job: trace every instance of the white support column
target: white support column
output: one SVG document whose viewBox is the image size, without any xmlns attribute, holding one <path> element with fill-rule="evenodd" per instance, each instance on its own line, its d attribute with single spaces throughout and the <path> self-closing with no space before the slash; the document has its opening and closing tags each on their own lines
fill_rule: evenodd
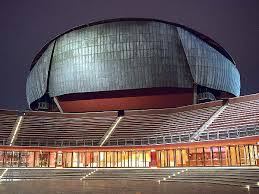
<svg viewBox="0 0 259 194">
<path fill-rule="evenodd" d="M 9 145 L 11 146 L 13 145 L 16 139 L 17 135 L 19 131 L 24 117 L 24 112 L 23 115 L 18 117 L 12 130 L 12 132 L 9 138 L 9 142 L 10 140 Z"/>
<path fill-rule="evenodd" d="M 206 131 L 208 127 L 212 124 L 217 117 L 227 108 L 228 104 L 226 102 L 226 104 L 222 106 L 207 120 L 193 135 L 190 139 L 190 141 L 194 141 L 199 140 L 199 136 L 202 132 Z"/>
<path fill-rule="evenodd" d="M 99 147 L 103 146 L 110 137 L 115 130 L 118 125 L 122 119 L 124 117 L 120 116 L 122 117 L 117 117 L 117 119 L 115 121 L 107 131 L 101 139 L 98 144 L 99 145 L 101 146 Z"/>
<path fill-rule="evenodd" d="M 56 105 L 60 112 L 60 113 L 64 113 L 63 110 L 60 105 L 57 98 L 55 97 L 54 96 L 54 101 Z"/>
</svg>

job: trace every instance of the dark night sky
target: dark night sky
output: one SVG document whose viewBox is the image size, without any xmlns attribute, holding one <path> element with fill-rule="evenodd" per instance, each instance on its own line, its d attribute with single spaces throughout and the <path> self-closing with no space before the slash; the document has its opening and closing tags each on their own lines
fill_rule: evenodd
<svg viewBox="0 0 259 194">
<path fill-rule="evenodd" d="M 27 77 L 30 65 L 35 55 L 47 42 L 58 34 L 63 32 L 75 26 L 95 21 L 112 18 L 123 17 L 148 17 L 160 19 L 183 24 L 211 37 L 225 48 L 235 60 L 241 75 L 241 95 L 256 93 L 259 91 L 259 0 L 253 0 L 180 0 L 176 1 L 172 0 L 108 0 L 58 0 L 44 0 L 40 1 L 32 0 L 7 0 L 0 3 L 0 23 L 1 27 L 0 34 L 0 63 L 1 67 L 0 72 L 0 108 L 24 110 L 27 106 L 25 92 L 26 77 Z"/>
</svg>

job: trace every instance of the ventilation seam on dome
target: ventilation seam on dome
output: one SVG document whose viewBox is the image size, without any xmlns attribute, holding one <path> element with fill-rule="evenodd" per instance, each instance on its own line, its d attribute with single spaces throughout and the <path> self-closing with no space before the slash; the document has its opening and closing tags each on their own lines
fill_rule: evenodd
<svg viewBox="0 0 259 194">
<path fill-rule="evenodd" d="M 46 92 L 49 96 L 49 85 L 50 79 L 49 81 L 50 77 L 51 69 L 53 56 L 56 44 L 56 40 L 54 40 L 54 43 L 51 55 L 49 67 L 48 71 L 48 75 L 46 76 L 48 76 L 47 81 L 47 90 Z"/>
<path fill-rule="evenodd" d="M 179 39 L 181 47 L 182 48 L 184 52 L 185 60 L 189 68 L 190 73 L 193 81 L 193 84 L 198 84 L 196 83 L 195 82 L 194 77 L 190 67 L 190 65 L 186 55 L 186 52 L 183 45 L 182 40 L 179 34 L 179 28 L 177 27 L 176 26 L 177 30 L 177 35 Z"/>
</svg>

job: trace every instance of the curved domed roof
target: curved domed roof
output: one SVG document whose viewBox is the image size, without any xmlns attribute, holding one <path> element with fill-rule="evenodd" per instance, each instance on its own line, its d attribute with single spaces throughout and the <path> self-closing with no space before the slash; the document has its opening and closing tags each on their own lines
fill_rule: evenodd
<svg viewBox="0 0 259 194">
<path fill-rule="evenodd" d="M 194 83 L 213 89 L 227 92 L 236 96 L 240 95 L 240 75 L 231 56 L 217 43 L 208 37 L 196 31 L 182 25 L 153 19 L 131 18 L 125 18 L 121 19 L 115 19 L 96 22 L 74 28 L 60 35 L 55 38 L 42 48 L 33 61 L 26 85 L 27 100 L 29 104 L 39 99 L 47 92 L 51 97 L 74 93 L 121 90 L 128 89 L 160 87 L 170 87 L 191 88 Z"/>
</svg>

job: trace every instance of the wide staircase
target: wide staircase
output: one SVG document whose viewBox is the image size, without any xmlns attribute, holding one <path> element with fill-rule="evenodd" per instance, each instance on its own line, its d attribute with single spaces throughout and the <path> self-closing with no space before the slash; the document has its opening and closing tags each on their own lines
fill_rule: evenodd
<svg viewBox="0 0 259 194">
<path fill-rule="evenodd" d="M 43 145 L 54 146 L 80 146 L 89 145 L 87 146 L 97 145 L 99 141 L 103 136 L 115 120 L 117 116 L 117 112 L 101 113 L 77 114 L 69 114 L 49 113 L 45 113 L 27 112 L 24 117 L 23 122 L 18 133 L 15 145 L 24 145 L 22 146 L 30 145 L 39 146 Z"/>
<path fill-rule="evenodd" d="M 157 181 L 158 183 L 167 182 L 183 182 L 204 183 L 226 185 L 245 186 L 254 187 L 259 189 L 258 183 L 259 181 L 259 168 L 255 167 L 241 168 L 220 168 L 214 167 L 210 168 L 206 168 L 186 168 L 164 169 L 99 169 L 93 173 L 85 177 L 83 180 L 87 181 L 90 180 L 121 180 L 144 181 Z"/>
<path fill-rule="evenodd" d="M 236 102 L 231 102 L 231 99 L 227 107 L 223 112 L 224 113 L 220 114 L 208 128 L 208 131 L 229 130 L 234 129 L 239 129 L 241 130 L 246 127 L 247 128 L 252 128 L 258 126 L 259 126 L 259 98 L 258 100 L 253 100 L 244 101 Z M 255 135 L 257 134 L 244 134 L 244 136 Z M 256 130 L 254 130 L 253 133 L 256 133 Z"/>
<path fill-rule="evenodd" d="M 63 147 L 70 146 L 98 146 L 101 139 L 106 138 L 105 135 L 118 117 L 118 111 L 74 114 L 76 113 L 66 113 L 40 112 L 28 111 L 21 113 L 17 111 L 0 110 L 0 145 L 37 146 L 59 146 Z M 224 103 L 223 101 L 215 101 L 211 102 L 175 108 L 144 110 L 126 110 L 121 120 L 109 136 L 104 144 L 112 146 L 122 145 L 139 145 L 168 144 L 191 141 L 194 134 L 200 131 L 201 128 Z M 203 130 L 199 134 L 199 141 L 208 140 L 236 138 L 259 135 L 259 94 L 229 99 L 226 108 Z M 22 120 L 17 128 L 18 115 L 22 116 Z M 13 140 L 11 144 L 9 140 Z"/>
<path fill-rule="evenodd" d="M 156 137 L 177 136 L 187 134 L 187 135 L 192 134 L 198 130 L 200 126 L 210 118 L 213 114 L 213 113 L 219 109 L 221 105 L 217 105 L 210 107 L 198 108 L 194 110 L 169 109 L 150 111 L 151 110 L 141 111 L 126 111 L 124 116 L 122 120 L 118 125 L 108 141 L 108 145 L 112 145 L 118 140 L 128 139 L 128 140 L 132 139 L 151 138 Z M 186 139 L 189 140 L 189 137 Z M 221 102 L 218 103 L 221 104 Z"/>
<path fill-rule="evenodd" d="M 172 173 L 177 173 L 177 170 L 175 169 L 110 169 L 106 168 L 108 169 L 99 169 L 90 175 L 84 178 L 83 180 L 137 180 L 150 180 L 157 181 L 162 179 L 165 177 L 166 177 Z"/>
<path fill-rule="evenodd" d="M 12 181 L 35 180 L 74 180 L 89 181 L 98 180 L 103 181 L 110 180 L 115 181 L 119 180 L 134 181 L 154 181 L 158 183 L 169 182 L 180 182 L 201 183 L 225 185 L 241 186 L 248 187 L 259 188 L 259 167 L 203 167 L 201 168 L 161 168 L 153 169 L 151 168 L 147 169 L 139 168 L 131 169 L 133 168 L 123 169 L 110 168 L 102 169 L 103 168 L 95 169 L 70 168 L 68 169 L 17 169 L 8 169 L 0 179 L 0 181 Z M 0 169 L 1 175 L 6 169 Z"/>
<path fill-rule="evenodd" d="M 13 181 L 32 180 L 48 180 L 52 179 L 57 180 L 78 180 L 87 174 L 93 171 L 93 169 L 8 169 L 7 171 L 2 178 L 2 181 Z"/>
<path fill-rule="evenodd" d="M 192 169 L 183 172 L 177 176 L 168 179 L 165 181 L 179 182 L 183 182 L 181 181 L 187 182 L 208 183 L 225 185 L 229 185 L 244 186 L 248 185 L 251 187 L 255 187 L 259 188 L 258 184 L 259 178 L 259 169 L 257 168 L 239 168 L 227 169 L 217 168 L 213 167 L 215 168 L 205 169 Z"/>
<path fill-rule="evenodd" d="M 0 145 L 4 145 L 7 144 L 8 138 L 9 138 L 11 134 L 16 121 L 18 116 L 17 117 L 18 113 L 17 111 L 14 111 L 0 110 Z"/>
</svg>

